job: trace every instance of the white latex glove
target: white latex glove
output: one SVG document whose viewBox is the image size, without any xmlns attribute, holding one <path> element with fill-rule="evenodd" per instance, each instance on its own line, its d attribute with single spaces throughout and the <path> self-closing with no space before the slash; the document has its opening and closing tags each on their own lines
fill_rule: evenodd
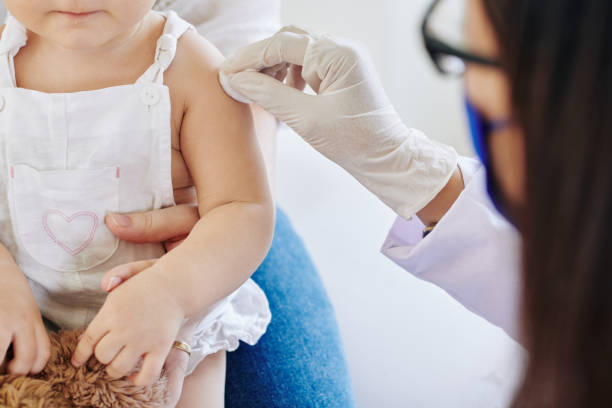
<svg viewBox="0 0 612 408">
<path fill-rule="evenodd" d="M 369 58 L 362 50 L 344 40 L 313 34 L 295 27 L 286 27 L 272 37 L 244 48 L 228 59 L 221 68 L 220 81 L 230 96 L 256 103 L 285 123 L 321 153 L 341 166 L 397 213 L 407 219 L 425 207 L 447 184 L 457 165 L 457 155 L 453 148 L 430 140 L 422 132 L 406 127 L 388 99 Z M 317 95 L 303 94 L 304 81 L 315 91 Z"/>
</svg>

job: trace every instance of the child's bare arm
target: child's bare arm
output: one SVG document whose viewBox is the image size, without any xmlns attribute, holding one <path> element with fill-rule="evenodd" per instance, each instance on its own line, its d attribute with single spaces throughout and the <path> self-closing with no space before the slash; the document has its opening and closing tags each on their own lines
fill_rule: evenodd
<svg viewBox="0 0 612 408">
<path fill-rule="evenodd" d="M 234 290 L 247 279 L 262 261 L 269 247 L 273 232 L 273 203 L 270 196 L 265 167 L 253 127 L 252 114 L 248 106 L 236 103 L 224 94 L 217 81 L 217 68 L 222 61 L 221 55 L 209 44 L 194 33 L 190 33 L 183 37 L 169 81 L 179 77 L 183 80 L 180 86 L 187 102 L 180 135 L 180 148 L 194 181 L 197 192 L 201 219 L 183 244 L 161 259 L 154 269 L 169 279 L 168 285 L 176 291 L 188 316 L 201 311 Z"/>
<path fill-rule="evenodd" d="M 0 245 L 0 304 L 0 365 L 5 359 L 9 346 L 13 345 L 14 356 L 8 367 L 11 373 L 20 374 L 37 373 L 41 371 L 47 363 L 50 353 L 50 343 L 43 324 L 41 315 L 30 288 L 24 275 L 5 246 Z"/>
</svg>

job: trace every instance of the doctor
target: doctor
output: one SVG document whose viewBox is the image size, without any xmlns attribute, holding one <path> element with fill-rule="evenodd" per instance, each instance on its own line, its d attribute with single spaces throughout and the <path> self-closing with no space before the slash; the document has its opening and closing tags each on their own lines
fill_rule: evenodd
<svg viewBox="0 0 612 408">
<path fill-rule="evenodd" d="M 445 289 L 470 309 L 502 328 L 511 336 L 518 339 L 517 312 L 519 260 L 519 241 L 515 230 L 494 207 L 487 192 L 486 166 L 473 159 L 459 158 L 452 148 L 429 139 L 420 131 L 408 128 L 397 114 L 387 97 L 365 52 L 348 41 L 310 33 L 295 27 L 286 27 L 272 37 L 242 49 L 227 60 L 220 75 L 220 81 L 229 96 L 246 103 L 255 102 L 284 122 L 322 154 L 341 166 L 397 213 L 398 218 L 383 246 L 383 252 L 406 270 Z M 476 104 L 486 110 L 496 129 L 493 136 L 506 162 L 520 163 L 524 160 L 519 130 L 511 118 L 507 79 L 495 58 L 500 54 L 489 26 L 485 24 L 485 10 L 479 2 L 470 2 L 469 21 L 473 22 L 469 41 L 474 51 L 470 52 L 445 46 L 434 30 L 454 1 L 434 1 L 424 22 L 424 40 L 439 70 L 446 74 L 463 74 L 466 69 L 469 114 L 474 128 L 476 146 L 483 162 L 491 162 L 485 154 L 488 135 Z M 514 170 L 503 174 L 500 180 L 512 199 L 512 210 L 524 199 L 522 175 Z M 301 92 L 307 84 L 317 93 L 315 97 Z"/>
<path fill-rule="evenodd" d="M 612 63 L 611 4 L 595 0 L 467 0 L 466 38 L 440 35 L 436 30 L 450 1 L 434 0 L 423 25 L 425 44 L 437 68 L 445 74 L 465 74 L 468 110 L 475 147 L 481 163 L 456 156 L 453 149 L 433 142 L 420 132 L 405 126 L 387 99 L 365 55 L 351 43 L 290 28 L 238 52 L 223 67 L 221 81 L 229 95 L 239 100 L 255 102 L 291 127 L 317 150 L 343 167 L 399 215 L 382 251 L 407 270 L 446 289 L 452 296 L 523 343 L 530 353 L 523 384 L 517 392 L 516 407 L 555 407 L 612 406 L 609 367 L 612 357 L 612 303 L 611 290 L 612 208 Z M 194 221 L 186 212 L 171 221 L 187 232 Z M 307 83 L 317 95 L 300 92 Z"/>
</svg>

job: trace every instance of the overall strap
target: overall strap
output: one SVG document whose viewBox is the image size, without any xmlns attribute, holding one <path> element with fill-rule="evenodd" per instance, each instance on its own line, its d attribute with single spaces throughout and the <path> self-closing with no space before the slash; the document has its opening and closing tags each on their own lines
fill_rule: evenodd
<svg viewBox="0 0 612 408">
<path fill-rule="evenodd" d="M 0 38 L 0 88 L 16 87 L 16 81 L 14 63 L 14 58 L 22 47 L 26 45 L 27 41 L 27 34 L 26 30 L 14 17 L 9 14 L 6 19 L 5 27 Z"/>
<path fill-rule="evenodd" d="M 178 39 L 190 29 L 195 29 L 193 26 L 181 18 L 173 11 L 168 11 L 165 15 L 166 21 L 163 34 L 158 40 L 154 64 L 138 79 L 137 83 L 150 83 L 163 84 L 163 75 L 172 62 L 175 57 Z"/>
</svg>

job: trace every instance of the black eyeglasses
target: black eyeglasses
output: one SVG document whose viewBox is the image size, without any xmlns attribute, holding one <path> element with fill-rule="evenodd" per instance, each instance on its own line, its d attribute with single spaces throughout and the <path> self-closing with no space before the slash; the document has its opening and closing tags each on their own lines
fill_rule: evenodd
<svg viewBox="0 0 612 408">
<path fill-rule="evenodd" d="M 465 0 L 434 0 L 428 9 L 422 24 L 422 35 L 426 49 L 432 60 L 440 73 L 447 75 L 460 76 L 464 74 L 468 63 L 473 63 L 500 68 L 499 61 L 472 53 L 451 42 L 443 39 L 441 35 L 436 34 L 434 28 L 434 20 L 439 20 L 441 28 L 447 31 L 449 27 L 453 25 L 448 20 L 449 13 L 456 20 L 462 20 L 456 14 L 462 15 L 460 9 L 465 8 Z M 454 35 L 463 38 L 463 21 L 461 21 L 461 25 Z M 456 44 L 464 41 L 455 41 Z M 461 31 L 461 35 L 456 33 Z"/>
</svg>

